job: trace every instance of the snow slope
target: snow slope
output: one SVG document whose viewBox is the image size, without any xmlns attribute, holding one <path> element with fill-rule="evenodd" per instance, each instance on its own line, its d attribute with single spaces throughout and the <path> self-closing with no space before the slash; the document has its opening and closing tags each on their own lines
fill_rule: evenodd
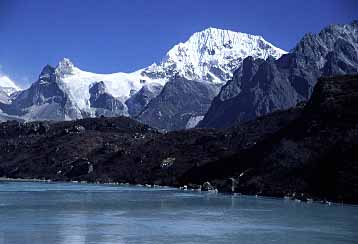
<svg viewBox="0 0 358 244">
<path fill-rule="evenodd" d="M 153 83 L 158 83 L 163 85 L 167 81 L 163 79 L 151 79 L 146 76 L 141 74 L 142 70 L 131 73 L 98 74 L 80 70 L 79 68 L 75 67 L 69 59 L 65 58 L 57 65 L 56 73 L 62 83 L 63 87 L 68 93 L 71 99 L 81 110 L 90 111 L 90 105 L 89 101 L 90 97 L 89 89 L 95 82 L 104 81 L 108 93 L 109 93 L 115 97 L 125 101 L 133 94 L 130 94 L 141 89 L 143 85 Z"/>
<path fill-rule="evenodd" d="M 7 95 L 11 95 L 12 93 L 20 90 L 20 89 L 9 77 L 2 75 L 0 75 L 0 86 L 1 90 L 7 93 Z"/>
<path fill-rule="evenodd" d="M 154 64 L 144 70 L 149 76 L 157 77 L 158 75 L 163 78 L 169 74 L 178 74 L 188 79 L 197 80 L 206 80 L 218 83 L 224 83 L 232 77 L 232 72 L 240 66 L 244 58 L 251 56 L 258 58 L 266 59 L 271 56 L 277 59 L 287 52 L 274 46 L 270 43 L 266 41 L 263 37 L 254 35 L 213 28 L 209 28 L 200 32 L 194 33 L 186 42 L 177 44 L 168 52 L 163 60 L 159 65 Z"/>
</svg>

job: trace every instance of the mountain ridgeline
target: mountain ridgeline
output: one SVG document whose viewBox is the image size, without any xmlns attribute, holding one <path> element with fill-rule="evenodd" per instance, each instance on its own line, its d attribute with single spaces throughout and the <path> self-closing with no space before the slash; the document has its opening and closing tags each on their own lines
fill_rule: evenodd
<svg viewBox="0 0 358 244">
<path fill-rule="evenodd" d="M 358 21 L 355 21 L 350 24 L 338 25 L 332 25 L 324 29 L 319 34 L 306 34 L 293 50 L 289 53 L 284 55 L 278 59 L 269 58 L 265 60 L 249 57 L 244 60 L 242 65 L 235 73 L 232 80 L 229 81 L 224 85 L 219 94 L 213 101 L 211 106 L 204 118 L 200 123 L 198 127 L 210 127 L 221 128 L 231 126 L 238 122 L 247 121 L 271 112 L 288 108 L 293 107 L 300 101 L 306 101 L 311 95 L 317 79 L 321 76 L 329 76 L 349 74 L 354 74 L 358 73 Z"/>
<path fill-rule="evenodd" d="M 102 116 L 130 116 L 159 129 L 168 130 L 184 129 L 195 126 L 198 120 L 204 116 L 210 106 L 212 100 L 219 92 L 221 87 L 231 78 L 234 71 L 242 65 L 242 60 L 248 56 L 265 59 L 271 56 L 277 58 L 286 52 L 274 46 L 259 36 L 213 28 L 209 28 L 200 32 L 194 33 L 186 42 L 177 44 L 169 51 L 159 64 L 155 63 L 147 67 L 131 73 L 96 74 L 79 69 L 68 59 L 62 59 L 56 67 L 45 66 L 38 79 L 27 89 L 16 93 L 10 97 L 0 92 L 0 114 L 28 121 L 41 120 L 49 120 L 60 121 Z M 190 96 L 194 101 L 187 101 Z"/>
<path fill-rule="evenodd" d="M 195 127 L 218 128 L 229 127 L 239 122 L 247 121 L 271 112 L 293 107 L 298 103 L 309 99 L 316 81 L 321 76 L 352 74 L 357 73 L 358 61 L 358 21 L 349 24 L 333 25 L 323 29 L 319 34 L 306 34 L 298 44 L 288 53 L 274 46 L 259 36 L 211 28 L 193 34 L 186 42 L 175 45 L 166 55 L 161 62 L 131 73 L 97 74 L 81 70 L 73 65 L 69 59 L 62 60 L 56 68 L 46 65 L 37 80 L 26 90 L 21 91 L 7 78 L 0 78 L 0 120 L 6 121 L 10 119 L 30 121 L 39 120 L 50 120 L 59 121 L 104 116 L 108 117 L 119 116 L 129 116 L 158 129 L 169 131 Z"/>
</svg>

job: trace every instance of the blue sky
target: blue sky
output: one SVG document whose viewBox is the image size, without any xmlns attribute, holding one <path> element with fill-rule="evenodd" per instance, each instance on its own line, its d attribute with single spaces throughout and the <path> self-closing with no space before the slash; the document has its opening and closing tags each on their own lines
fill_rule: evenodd
<svg viewBox="0 0 358 244">
<path fill-rule="evenodd" d="M 135 70 L 149 65 L 154 61 L 159 61 L 172 46 L 180 41 L 184 41 L 193 33 L 209 27 L 214 27 L 260 35 L 277 46 L 286 50 L 290 50 L 305 32 L 316 32 L 325 26 L 332 23 L 349 23 L 354 19 L 358 19 L 358 0 L 312 0 L 308 1 L 296 0 L 278 0 L 274 1 L 262 0 L 156 0 L 108 0 L 104 1 L 96 0 L 39 0 L 33 1 L 27 0 L 0 0 L 0 72 L 7 75 L 19 84 L 23 86 L 36 80 L 43 66 L 47 64 L 56 65 L 62 57 L 69 57 L 80 69 L 101 73 L 106 73 L 122 71 L 126 72 Z"/>
</svg>

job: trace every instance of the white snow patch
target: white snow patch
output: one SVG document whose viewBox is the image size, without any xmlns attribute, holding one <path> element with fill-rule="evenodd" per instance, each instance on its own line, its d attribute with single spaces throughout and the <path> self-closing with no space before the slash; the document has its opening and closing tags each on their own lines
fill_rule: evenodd
<svg viewBox="0 0 358 244">
<path fill-rule="evenodd" d="M 186 129 L 188 129 L 193 128 L 197 126 L 199 122 L 203 120 L 204 116 L 192 116 L 188 121 L 186 125 Z"/>
<path fill-rule="evenodd" d="M 271 56 L 277 59 L 287 52 L 278 48 L 266 41 L 263 37 L 249 34 L 213 28 L 209 28 L 200 32 L 194 33 L 186 42 L 175 45 L 166 55 L 162 62 L 158 65 L 154 63 L 143 71 L 149 74 L 161 74 L 176 73 L 189 79 L 204 80 L 208 80 L 214 83 L 222 84 L 232 77 L 232 72 L 238 68 L 241 64 L 243 59 L 249 56 L 256 58 L 266 59 Z M 219 72 L 221 74 L 215 74 L 215 71 Z"/>
<path fill-rule="evenodd" d="M 14 81 L 13 81 L 8 77 L 4 75 L 0 75 L 0 85 L 1 89 L 9 95 L 9 96 L 13 93 L 20 90 L 20 88 L 16 85 Z"/>
</svg>

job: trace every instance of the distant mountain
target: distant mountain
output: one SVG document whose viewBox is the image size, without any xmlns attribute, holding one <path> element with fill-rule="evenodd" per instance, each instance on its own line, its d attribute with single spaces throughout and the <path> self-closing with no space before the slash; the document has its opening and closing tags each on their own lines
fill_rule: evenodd
<svg viewBox="0 0 358 244">
<path fill-rule="evenodd" d="M 38 79 L 31 87 L 12 96 L 8 103 L 8 98 L 0 98 L 0 108 L 6 113 L 12 116 L 19 116 L 27 120 L 69 120 L 103 115 L 108 116 L 117 116 L 121 115 L 135 117 L 155 127 L 162 129 L 168 129 L 167 125 L 156 122 L 161 120 L 158 116 L 159 112 L 166 118 L 181 116 L 186 119 L 178 124 L 174 121 L 170 129 L 176 129 L 185 128 L 188 121 L 193 125 L 194 120 L 204 115 L 208 107 L 208 98 L 211 99 L 220 91 L 216 88 L 221 86 L 232 77 L 232 72 L 240 66 L 244 58 L 248 56 L 265 59 L 271 56 L 277 58 L 286 52 L 275 47 L 261 37 L 232 31 L 210 28 L 194 34 L 184 43 L 180 43 L 172 48 L 161 62 L 131 73 L 98 74 L 84 71 L 75 66 L 69 59 L 62 59 L 56 67 L 46 66 L 43 70 Z M 198 94 L 190 94 L 199 98 L 195 104 L 185 109 L 176 104 L 175 115 L 164 114 L 167 112 L 159 107 L 158 98 L 157 102 L 150 103 L 153 98 L 165 95 L 160 92 L 165 90 L 166 94 L 173 93 L 172 98 L 176 100 L 181 98 L 181 90 L 174 90 L 180 87 L 172 85 L 179 76 L 179 81 L 188 80 L 188 84 L 196 84 L 200 81 L 203 91 L 197 90 Z M 199 100 L 205 95 L 207 90 L 216 87 L 204 101 Z M 162 88 L 170 81 L 170 83 L 166 89 Z M 205 105 L 199 105 L 202 101 Z M 154 113 L 149 111 L 158 111 Z"/>
<path fill-rule="evenodd" d="M 214 100 L 209 110 L 199 125 L 201 127 L 214 127 L 219 128 L 231 126 L 239 122 L 246 121 L 271 112 L 295 106 L 298 102 L 307 100 L 312 93 L 315 84 L 318 77 L 322 76 L 327 76 L 358 73 L 358 21 L 355 21 L 350 24 L 338 25 L 332 25 L 323 29 L 319 34 L 306 34 L 293 50 L 288 54 L 286 54 L 277 60 L 270 58 L 265 60 L 249 57 L 244 60 L 242 65 L 235 73 L 232 80 L 228 81 Z"/>
</svg>

